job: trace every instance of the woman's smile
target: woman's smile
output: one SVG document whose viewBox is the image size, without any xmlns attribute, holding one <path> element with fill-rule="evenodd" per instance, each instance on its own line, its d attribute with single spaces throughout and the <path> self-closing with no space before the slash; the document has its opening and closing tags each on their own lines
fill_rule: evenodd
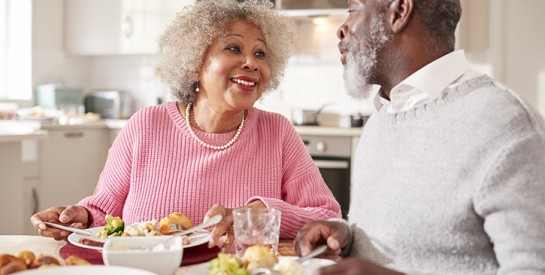
<svg viewBox="0 0 545 275">
<path fill-rule="evenodd" d="M 237 87 L 243 90 L 249 91 L 253 91 L 258 83 L 259 82 L 255 79 L 250 77 L 239 76 L 241 77 L 233 77 L 232 76 L 231 81 L 234 82 Z"/>
</svg>

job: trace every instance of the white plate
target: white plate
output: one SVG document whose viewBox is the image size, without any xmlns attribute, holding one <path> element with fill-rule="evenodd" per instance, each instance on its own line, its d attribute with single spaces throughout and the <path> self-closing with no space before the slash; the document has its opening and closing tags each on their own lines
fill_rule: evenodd
<svg viewBox="0 0 545 275">
<path fill-rule="evenodd" d="M 211 233 L 206 230 L 199 230 L 187 236 L 192 242 L 188 245 L 184 245 L 183 248 L 188 248 L 203 244 L 209 241 L 211 237 Z M 76 233 L 71 233 L 68 237 L 68 242 L 76 246 L 91 249 L 98 250 L 102 250 L 102 247 L 91 246 L 80 243 L 80 239 L 86 236 Z M 103 227 L 96 227 L 92 228 L 87 229 L 95 234 L 103 229 Z"/>
<path fill-rule="evenodd" d="M 134 268 L 117 266 L 112 266 L 92 265 L 90 266 L 64 266 L 56 268 L 36 269 L 19 272 L 16 273 L 19 275 L 71 275 L 75 274 L 82 275 L 98 275 L 96 274 L 105 275 L 156 275 L 158 274 L 148 271 Z"/>
<path fill-rule="evenodd" d="M 326 259 L 313 258 L 302 263 L 303 275 L 309 275 L 313 273 L 317 269 L 323 266 L 327 266 L 335 263 L 333 260 Z M 188 270 L 183 275 L 197 275 L 208 274 L 208 269 L 210 265 L 210 262 L 197 265 L 188 267 Z M 285 256 L 280 256 L 278 261 L 295 260 L 299 257 Z"/>
</svg>

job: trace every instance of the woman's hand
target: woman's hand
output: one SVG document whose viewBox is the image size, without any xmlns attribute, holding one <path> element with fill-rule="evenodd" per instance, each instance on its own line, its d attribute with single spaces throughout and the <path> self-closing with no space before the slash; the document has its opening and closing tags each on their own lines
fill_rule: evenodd
<svg viewBox="0 0 545 275">
<path fill-rule="evenodd" d="M 232 211 L 235 209 L 226 208 L 219 204 L 215 204 L 206 214 L 203 222 L 209 218 L 215 215 L 222 215 L 222 220 L 217 224 L 216 224 L 212 231 L 212 235 L 208 245 L 209 248 L 216 246 L 220 248 L 225 251 L 231 251 L 234 241 L 233 220 Z M 257 200 L 246 205 L 238 208 L 266 208 L 265 204 L 261 200 Z"/>
<path fill-rule="evenodd" d="M 33 225 L 38 231 L 39 234 L 45 237 L 50 237 L 59 240 L 66 239 L 70 232 L 50 227 L 49 227 L 43 222 L 48 222 L 59 223 L 66 226 L 78 228 L 88 228 L 88 212 L 84 207 L 75 205 L 70 205 L 68 206 L 64 206 L 52 207 L 33 215 L 30 220 Z"/>
</svg>

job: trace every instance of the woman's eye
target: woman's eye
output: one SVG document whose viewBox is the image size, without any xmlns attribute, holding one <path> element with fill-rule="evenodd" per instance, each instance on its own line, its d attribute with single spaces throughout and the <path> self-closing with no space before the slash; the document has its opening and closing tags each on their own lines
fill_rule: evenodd
<svg viewBox="0 0 545 275">
<path fill-rule="evenodd" d="M 240 51 L 239 47 L 235 46 L 230 46 L 225 49 L 232 52 L 240 52 Z"/>
<path fill-rule="evenodd" d="M 265 58 L 266 57 L 266 53 L 262 51 L 259 51 L 255 53 L 255 56 L 262 58 Z"/>
</svg>

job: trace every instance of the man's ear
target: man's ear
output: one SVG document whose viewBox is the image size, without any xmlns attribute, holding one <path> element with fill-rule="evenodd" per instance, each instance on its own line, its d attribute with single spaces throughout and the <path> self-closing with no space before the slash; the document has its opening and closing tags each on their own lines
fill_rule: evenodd
<svg viewBox="0 0 545 275">
<path fill-rule="evenodd" d="M 388 7 L 388 20 L 394 33 L 398 33 L 404 29 L 407 25 L 411 18 L 413 12 L 414 6 L 414 0 L 393 0 Z"/>
</svg>

